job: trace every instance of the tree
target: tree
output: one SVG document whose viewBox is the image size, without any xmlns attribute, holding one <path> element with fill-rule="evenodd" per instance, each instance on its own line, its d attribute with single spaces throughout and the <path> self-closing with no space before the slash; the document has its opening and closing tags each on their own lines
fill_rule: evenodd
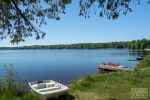
<svg viewBox="0 0 150 100">
<path fill-rule="evenodd" d="M 58 20 L 60 19 L 59 15 L 61 14 L 65 14 L 65 7 L 73 1 L 71 0 L 0 0 L 0 39 L 2 40 L 6 38 L 6 37 L 10 37 L 11 41 L 11 43 L 18 43 L 22 41 L 25 41 L 25 39 L 35 34 L 37 40 L 38 39 L 43 38 L 45 35 L 45 33 L 40 30 L 35 24 L 38 24 L 39 28 L 42 24 L 46 24 L 46 19 L 51 19 Z M 89 17 L 90 15 L 89 11 L 95 11 L 92 9 L 97 9 L 97 13 L 98 12 L 100 17 L 106 16 L 107 18 L 112 19 L 116 19 L 118 18 L 120 14 L 122 14 L 126 15 L 127 13 L 132 11 L 132 9 L 130 7 L 130 3 L 133 2 L 140 2 L 140 0 L 80 0 L 79 2 L 80 8 L 79 15 L 82 16 Z M 148 0 L 149 3 L 150 0 Z"/>
<path fill-rule="evenodd" d="M 8 35 L 11 39 L 11 42 L 14 43 L 18 43 L 25 40 L 25 38 L 26 38 L 33 35 L 34 32 L 37 40 L 38 39 L 43 38 L 45 35 L 46 34 L 37 28 L 35 26 L 33 23 L 37 23 L 40 27 L 42 24 L 46 24 L 45 18 L 58 20 L 60 19 L 59 16 L 60 13 L 65 13 L 65 5 L 69 4 L 72 1 L 70 0 L 0 0 L 0 39 L 5 39 Z"/>
</svg>

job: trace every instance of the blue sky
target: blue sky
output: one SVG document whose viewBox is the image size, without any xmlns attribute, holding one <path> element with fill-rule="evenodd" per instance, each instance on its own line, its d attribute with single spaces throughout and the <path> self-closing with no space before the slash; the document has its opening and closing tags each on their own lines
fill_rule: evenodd
<svg viewBox="0 0 150 100">
<path fill-rule="evenodd" d="M 139 6 L 135 4 L 131 6 L 133 6 L 133 12 L 128 14 L 127 15 L 127 16 L 122 15 L 116 20 L 109 20 L 105 18 L 100 18 L 96 15 L 91 14 L 91 16 L 88 20 L 83 17 L 79 17 L 79 5 L 77 1 L 78 0 L 73 0 L 74 2 L 70 5 L 67 6 L 66 10 L 66 14 L 61 16 L 61 20 L 59 21 L 52 20 L 48 20 L 47 25 L 43 25 L 40 29 L 45 32 L 47 33 L 45 38 L 40 40 L 35 40 L 35 37 L 29 38 L 24 42 L 19 44 L 20 45 L 15 45 L 11 44 L 9 39 L 6 39 L 2 41 L 0 41 L 0 47 L 5 46 L 15 46 L 34 45 L 42 45 L 61 44 L 84 43 L 106 42 L 117 41 L 126 41 L 130 40 L 146 38 L 150 39 L 150 12 L 149 14 L 150 6 L 145 2 L 141 2 L 141 5 Z M 143 0 L 141 1 L 145 1 L 147 0 Z"/>
</svg>

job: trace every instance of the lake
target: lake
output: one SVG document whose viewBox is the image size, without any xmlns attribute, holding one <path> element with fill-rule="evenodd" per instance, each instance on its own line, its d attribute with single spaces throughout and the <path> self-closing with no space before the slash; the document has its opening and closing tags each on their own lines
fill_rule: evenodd
<svg viewBox="0 0 150 100">
<path fill-rule="evenodd" d="M 141 52 L 125 50 L 108 49 L 96 50 L 69 50 L 65 49 L 59 50 L 53 50 L 47 49 L 49 50 L 0 50 L 0 75 L 3 75 L 3 65 L 7 65 L 11 64 L 15 66 L 14 67 L 17 73 L 17 76 L 25 78 L 29 81 L 42 80 L 46 80 L 51 79 L 65 84 L 69 84 L 74 80 L 84 76 L 92 74 L 96 74 L 98 73 L 97 66 L 102 63 L 104 62 L 109 63 L 107 62 L 119 63 L 123 65 L 127 66 L 131 68 L 134 68 L 138 62 L 136 61 L 128 61 L 129 58 L 134 58 L 142 54 L 141 53 Z"/>
</svg>

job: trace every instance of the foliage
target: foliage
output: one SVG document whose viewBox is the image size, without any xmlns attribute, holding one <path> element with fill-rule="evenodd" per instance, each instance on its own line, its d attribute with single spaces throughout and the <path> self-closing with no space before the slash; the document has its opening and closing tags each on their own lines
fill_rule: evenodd
<svg viewBox="0 0 150 100">
<path fill-rule="evenodd" d="M 8 35 L 11 39 L 11 42 L 14 43 L 18 43 L 22 41 L 24 41 L 25 38 L 32 36 L 33 33 L 35 33 L 36 37 L 36 39 L 43 38 L 45 35 L 45 33 L 40 30 L 34 26 L 35 25 L 31 23 L 34 23 L 39 24 L 40 27 L 42 24 L 46 24 L 46 19 L 52 19 L 59 20 L 59 14 L 64 14 L 65 12 L 65 7 L 69 2 L 70 4 L 71 0 L 0 0 L 0 37 L 1 39 L 5 39 Z"/>
<path fill-rule="evenodd" d="M 60 14 L 65 14 L 65 11 L 66 5 L 71 3 L 73 1 L 71 0 L 0 0 L 0 39 L 2 39 L 2 40 L 9 36 L 11 39 L 11 43 L 18 43 L 22 41 L 25 41 L 26 38 L 33 36 L 34 33 L 37 39 L 43 38 L 45 35 L 45 33 L 38 28 L 37 28 L 36 24 L 38 24 L 40 27 L 42 24 L 46 24 L 48 18 L 49 19 L 60 20 Z M 101 17 L 105 16 L 110 19 L 116 19 L 118 18 L 120 14 L 122 14 L 126 15 L 127 13 L 132 11 L 131 7 L 130 7 L 132 2 L 134 3 L 138 2 L 138 3 L 142 0 L 79 0 L 79 5 L 80 9 L 79 14 L 81 16 L 89 17 L 90 16 L 90 12 L 98 12 L 98 15 Z M 148 0 L 146 1 L 150 1 L 150 0 Z"/>
<path fill-rule="evenodd" d="M 6 65 L 4 66 L 5 72 L 5 76 L 4 78 L 0 80 L 1 84 L 0 85 L 0 100 L 38 100 L 37 96 L 36 98 L 35 95 L 26 90 L 27 87 L 25 85 L 26 83 L 25 82 L 21 83 L 17 82 L 16 79 L 16 73 L 13 66 L 11 65 L 6 66 Z"/>
<path fill-rule="evenodd" d="M 100 9 L 99 10 L 99 16 L 102 17 L 105 15 L 106 16 L 110 19 L 117 19 L 120 13 L 122 13 L 126 15 L 128 12 L 132 12 L 132 9 L 130 7 L 130 5 L 129 5 L 132 0 L 81 0 L 80 3 L 80 8 L 81 6 L 80 11 L 80 15 L 87 17 L 89 17 L 90 16 L 88 12 L 91 12 L 89 11 L 93 8 L 97 9 L 96 8 Z"/>
<path fill-rule="evenodd" d="M 148 55 L 148 56 L 143 59 L 145 60 L 141 60 L 139 64 L 137 66 L 137 71 L 139 69 L 148 68 L 149 67 L 150 69 L 150 55 Z"/>
<path fill-rule="evenodd" d="M 38 100 L 37 96 L 36 98 L 34 94 L 29 92 L 30 93 L 26 93 L 23 97 L 23 100 Z"/>
<path fill-rule="evenodd" d="M 137 3 L 139 5 L 141 0 L 80 0 L 79 5 L 80 3 L 80 13 L 79 15 L 81 16 L 90 17 L 90 12 L 94 12 L 96 10 L 95 14 L 98 10 L 98 13 L 99 17 L 103 17 L 105 16 L 109 19 L 116 19 L 118 18 L 120 14 L 127 15 L 128 12 L 132 12 L 131 3 Z M 150 2 L 150 0 L 146 0 L 148 1 L 149 4 Z"/>
<path fill-rule="evenodd" d="M 16 73 L 13 66 L 12 65 L 6 66 L 7 65 L 4 66 L 6 75 L 5 74 L 4 83 L 4 87 L 8 89 L 13 89 L 14 85 L 17 85 L 15 84 L 16 82 L 16 75 L 15 77 Z"/>
<path fill-rule="evenodd" d="M 150 46 L 150 40 L 148 39 L 142 39 L 140 40 L 136 40 L 124 42 L 116 42 L 100 43 L 80 43 L 76 44 L 64 45 L 35 45 L 31 46 L 15 47 L 1 47 L 0 49 L 104 49 L 108 48 L 121 49 L 130 49 L 132 50 L 137 49 L 135 50 L 139 49 L 144 50 L 142 49 L 149 48 Z"/>
</svg>

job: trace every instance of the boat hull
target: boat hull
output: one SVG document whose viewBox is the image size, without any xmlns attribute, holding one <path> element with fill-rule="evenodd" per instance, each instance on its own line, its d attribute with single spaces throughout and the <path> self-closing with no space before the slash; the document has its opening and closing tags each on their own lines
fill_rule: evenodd
<svg viewBox="0 0 150 100">
<path fill-rule="evenodd" d="M 55 82 L 57 86 L 58 84 L 59 87 L 54 86 L 50 87 L 42 88 L 37 88 L 39 84 L 41 85 L 42 84 L 46 84 L 48 83 L 34 83 L 36 84 L 29 83 L 29 85 L 31 89 L 32 92 L 36 95 L 42 100 L 46 100 L 50 98 L 59 98 L 59 96 L 64 95 L 68 93 L 68 87 L 59 83 L 51 80 L 50 81 L 54 83 Z M 37 87 L 36 86 L 37 84 Z"/>
<path fill-rule="evenodd" d="M 143 57 L 139 58 L 141 57 L 135 59 L 137 60 L 140 61 L 138 60 L 143 60 L 144 58 Z"/>
<path fill-rule="evenodd" d="M 119 65 L 117 66 L 112 66 L 105 64 L 106 65 L 101 64 L 103 65 L 98 66 L 99 71 L 102 73 L 114 72 L 119 71 L 129 71 L 127 70 L 131 71 L 132 70 L 127 67 Z"/>
</svg>

